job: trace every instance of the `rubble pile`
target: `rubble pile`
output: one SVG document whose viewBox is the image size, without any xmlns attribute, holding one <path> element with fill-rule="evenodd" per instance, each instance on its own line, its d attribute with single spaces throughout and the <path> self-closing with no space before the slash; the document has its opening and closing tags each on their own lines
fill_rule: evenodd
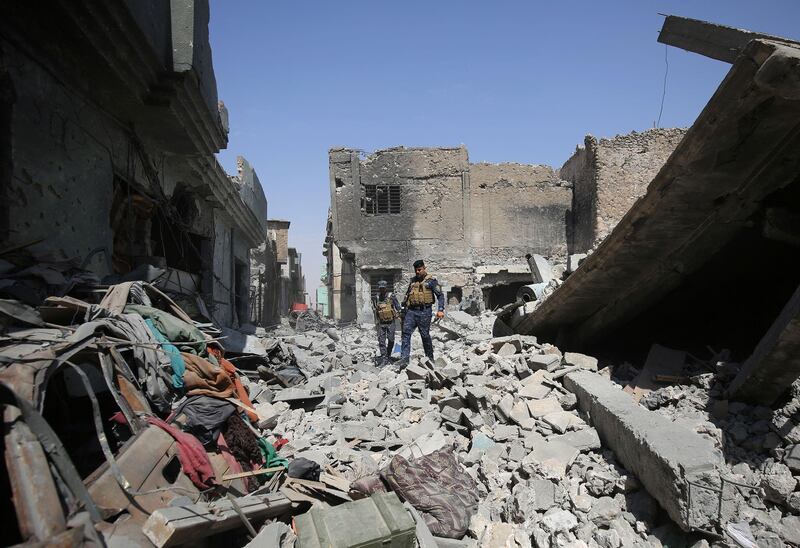
<svg viewBox="0 0 800 548">
<path fill-rule="evenodd" d="M 653 345 L 655 350 L 672 355 L 671 375 L 650 371 L 659 382 L 646 389 L 635 387 L 642 373 L 628 363 L 606 369 L 612 380 L 639 399 L 640 405 L 685 426 L 711 441 L 723 455 L 727 471 L 726 478 L 736 486 L 734 501 L 726 500 L 722 508 L 722 521 L 754 538 L 758 546 L 798 545 L 800 541 L 800 409 L 800 380 L 791 385 L 784 402 L 775 409 L 762 405 L 727 400 L 728 387 L 739 371 L 740 364 L 732 361 L 727 350 L 714 354 L 706 360 L 700 360 L 686 353 Z M 644 369 L 652 362 L 649 358 Z"/>
<path fill-rule="evenodd" d="M 313 546 L 324 523 L 364 519 L 367 514 L 391 515 L 395 540 L 415 537 L 419 546 L 708 546 L 738 539 L 741 546 L 800 545 L 799 428 L 800 386 L 793 387 L 792 398 L 776 410 L 724 400 L 725 388 L 738 369 L 723 351 L 704 363 L 682 352 L 655 346 L 644 366 L 601 364 L 593 357 L 560 349 L 526 335 L 491 336 L 494 315 L 473 316 L 454 310 L 433 325 L 435 361 L 414 354 L 410 363 L 377 367 L 375 332 L 355 325 L 297 331 L 288 326 L 243 336 L 250 353 L 224 352 L 227 337 L 213 327 L 190 319 L 170 298 L 145 282 L 113 285 L 96 305 L 70 297 L 49 297 L 38 310 L 8 299 L 0 350 L 4 366 L 0 380 L 21 399 L 31 402 L 63 443 L 90 498 L 83 507 L 107 543 L 123 538 L 145 545 L 167 546 L 204 540 L 236 546 L 268 538 L 275 544 Z M 696 512 L 689 497 L 686 521 L 664 511 L 664 493 L 651 493 L 652 478 L 638 478 L 623 465 L 632 455 L 620 454 L 601 416 L 590 417 L 577 385 L 607 385 L 647 416 L 663 417 L 702 436 L 725 457 L 727 491 L 694 499 L 721 511 L 716 521 L 692 524 Z M 349 542 L 386 529 L 356 527 L 339 533 Z M 314 514 L 292 529 L 283 525 L 312 509 Z M 12 487 L 21 470 L 8 468 Z M 10 429 L 5 446 L 21 434 Z M 15 505 L 26 497 L 14 489 Z M 72 504 L 72 518 L 82 513 Z"/>
</svg>

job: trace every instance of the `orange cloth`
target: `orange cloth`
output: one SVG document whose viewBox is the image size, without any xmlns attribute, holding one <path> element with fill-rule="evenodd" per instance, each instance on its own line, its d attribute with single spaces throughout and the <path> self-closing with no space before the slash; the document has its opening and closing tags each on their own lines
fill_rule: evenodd
<svg viewBox="0 0 800 548">
<path fill-rule="evenodd" d="M 235 396 L 247 406 L 253 409 L 253 405 L 248 395 L 237 374 L 237 368 L 229 361 L 223 357 L 223 352 L 217 347 L 209 345 L 207 350 L 215 357 L 232 381 L 234 389 Z M 248 410 L 244 410 L 252 422 L 258 422 L 259 418 L 257 414 Z"/>
<path fill-rule="evenodd" d="M 186 390 L 188 395 L 205 395 L 218 398 L 230 398 L 234 393 L 234 388 L 231 379 L 224 369 L 199 356 L 185 352 L 181 354 L 184 359 L 186 368 L 183 377 Z"/>
</svg>

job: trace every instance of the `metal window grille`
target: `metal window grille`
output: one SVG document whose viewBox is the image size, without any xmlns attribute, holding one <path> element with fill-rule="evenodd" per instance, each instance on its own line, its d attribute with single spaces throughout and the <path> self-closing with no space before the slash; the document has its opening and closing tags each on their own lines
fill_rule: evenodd
<svg viewBox="0 0 800 548">
<path fill-rule="evenodd" d="M 399 185 L 365 185 L 365 205 L 364 210 L 366 214 L 374 215 L 381 214 L 397 214 L 401 212 L 401 194 Z"/>
</svg>

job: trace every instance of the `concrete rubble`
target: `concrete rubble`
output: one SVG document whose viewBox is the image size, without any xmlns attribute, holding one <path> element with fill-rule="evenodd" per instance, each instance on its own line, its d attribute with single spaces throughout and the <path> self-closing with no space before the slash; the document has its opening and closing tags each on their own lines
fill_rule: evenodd
<svg viewBox="0 0 800 548">
<path fill-rule="evenodd" d="M 165 508 L 152 507 L 152 515 L 107 517 L 101 530 L 110 542 L 123 533 L 142 542 L 142 535 L 130 532 L 131 522 L 159 547 L 198 540 L 212 534 L 246 542 L 249 531 L 235 512 L 238 506 L 260 537 L 272 536 L 288 547 L 295 539 L 278 526 L 286 518 L 365 496 L 355 486 L 373 480 L 387 489 L 379 474 L 399 455 L 412 460 L 444 449 L 454 455 L 460 468 L 475 482 L 477 505 L 470 511 L 467 531 L 458 546 L 660 546 L 671 545 L 702 546 L 725 538 L 727 525 L 743 523 L 756 542 L 776 541 L 797 546 L 797 516 L 800 511 L 800 429 L 800 384 L 793 389 L 793 398 L 777 410 L 724 400 L 725 387 L 736 373 L 731 364 L 721 359 L 700 365 L 687 357 L 674 381 L 644 392 L 638 403 L 625 388 L 639 376 L 632 364 L 605 364 L 588 355 L 562 351 L 531 336 L 491 337 L 492 315 L 454 317 L 434 331 L 435 362 L 416 355 L 406 368 L 376 366 L 374 331 L 364 325 L 297 332 L 286 323 L 271 332 L 254 331 L 263 353 L 231 356 L 257 417 L 250 423 L 254 432 L 278 448 L 276 455 L 292 463 L 310 461 L 322 472 L 315 481 L 280 474 L 225 489 L 241 498 L 190 497 Z M 16 360 L 39 336 L 19 327 L 11 315 L 7 323 L 3 349 L 4 361 Z M 199 512 L 214 516 L 214 528 L 197 530 L 189 517 Z M 116 460 L 126 476 L 134 478 L 124 452 Z M 90 493 L 97 493 L 97 473 L 87 479 Z M 37 317 L 37 310 L 30 309 L 23 319 Z"/>
<path fill-rule="evenodd" d="M 4 423 L 0 462 L 0 539 L 18 545 L 251 546 L 544 547 L 645 547 L 800 546 L 800 280 L 794 270 L 779 279 L 763 265 L 797 252 L 800 90 L 798 43 L 779 38 L 668 16 L 659 40 L 732 63 L 731 73 L 690 129 L 659 129 L 599 141 L 590 136 L 561 169 L 513 164 L 470 164 L 465 148 L 388 149 L 363 158 L 355 148 L 329 151 L 333 205 L 325 250 L 332 295 L 330 318 L 305 308 L 305 285 L 298 252 L 288 246 L 288 220 L 266 220 L 266 201 L 254 171 L 242 158 L 238 176 L 227 178 L 214 160 L 206 191 L 235 215 L 196 229 L 230 251 L 232 270 L 214 263 L 202 270 L 221 275 L 207 296 L 225 297 L 224 306 L 208 312 L 194 272 L 166 267 L 167 251 L 144 246 L 139 264 L 109 277 L 89 268 L 103 241 L 81 261 L 61 259 L 19 241 L 0 251 L 0 396 Z M 396 188 L 381 179 L 388 165 L 410 187 L 438 197 L 459 196 L 461 208 L 435 207 L 446 223 L 427 221 L 406 237 L 415 256 L 428 249 L 426 230 L 441 244 L 453 233 L 465 234 L 438 259 L 448 304 L 445 316 L 433 323 L 435 360 L 421 356 L 417 334 L 410 363 L 379 364 L 369 302 L 379 277 L 399 284 L 407 258 L 394 242 L 364 239 L 362 229 L 387 230 L 402 211 Z M 511 238 L 526 232 L 501 215 L 483 217 L 482 202 L 515 205 L 513 196 L 525 196 L 550 228 L 535 242 Z M 178 159 L 198 172 L 190 141 L 209 159 L 225 142 L 221 109 L 202 104 L 205 140 L 186 135 Z M 89 3 L 99 34 L 85 37 L 96 52 L 116 20 L 138 29 L 127 8 Z M 502 253 L 483 235 L 487 230 L 510 238 Z M 742 294 L 743 280 L 763 290 L 757 297 Z M 199 90 L 173 89 L 186 102 Z M 634 154 L 633 177 L 621 171 Z M 183 120 L 185 112 L 173 105 L 171 115 Z M 65 3 L 59 10 L 81 20 Z M 183 206 L 182 191 L 169 198 Z M 408 218 L 426 218 L 413 207 Z"/>
</svg>

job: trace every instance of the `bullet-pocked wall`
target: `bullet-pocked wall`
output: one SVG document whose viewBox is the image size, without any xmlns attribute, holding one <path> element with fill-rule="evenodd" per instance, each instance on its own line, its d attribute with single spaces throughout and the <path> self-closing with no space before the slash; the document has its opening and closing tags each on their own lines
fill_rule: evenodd
<svg viewBox="0 0 800 548">
<path fill-rule="evenodd" d="M 162 3 L 150 1 L 101 3 L 91 0 L 89 4 L 55 2 L 43 11 L 27 3 L 0 6 L 0 166 L 1 225 L 0 239 L 3 249 L 18 246 L 39 260 L 70 260 L 99 276 L 125 275 L 147 264 L 167 270 L 172 277 L 192 282 L 175 290 L 191 305 L 201 292 L 209 312 L 224 325 L 230 325 L 238 301 L 238 316 L 246 315 L 246 282 L 238 297 L 223 301 L 219 279 L 230 293 L 231 281 L 249 277 L 248 249 L 264 241 L 266 233 L 266 201 L 256 177 L 235 185 L 213 156 L 227 143 L 226 112 L 218 101 L 208 36 L 208 1 Z M 226 259 L 231 249 L 238 262 L 215 266 L 211 253 L 225 241 Z"/>
<path fill-rule="evenodd" d="M 418 258 L 424 259 L 430 272 L 436 276 L 454 306 L 466 295 L 482 298 L 476 267 L 489 265 L 497 273 L 508 273 L 507 279 L 495 276 L 493 284 L 530 282 L 524 255 L 531 252 L 563 258 L 566 251 L 566 230 L 571 202 L 571 185 L 559 180 L 551 168 L 518 164 L 470 164 L 466 147 L 454 148 L 391 148 L 365 156 L 353 149 L 334 149 L 330 150 L 331 237 L 340 252 L 353 259 L 356 272 L 354 294 L 356 317 L 359 321 L 372 321 L 372 311 L 369 298 L 375 275 L 391 276 L 398 284 L 395 292 L 401 293 L 412 272 L 411 265 Z M 348 320 L 336 314 L 345 307 L 332 306 L 335 319 Z"/>
</svg>

